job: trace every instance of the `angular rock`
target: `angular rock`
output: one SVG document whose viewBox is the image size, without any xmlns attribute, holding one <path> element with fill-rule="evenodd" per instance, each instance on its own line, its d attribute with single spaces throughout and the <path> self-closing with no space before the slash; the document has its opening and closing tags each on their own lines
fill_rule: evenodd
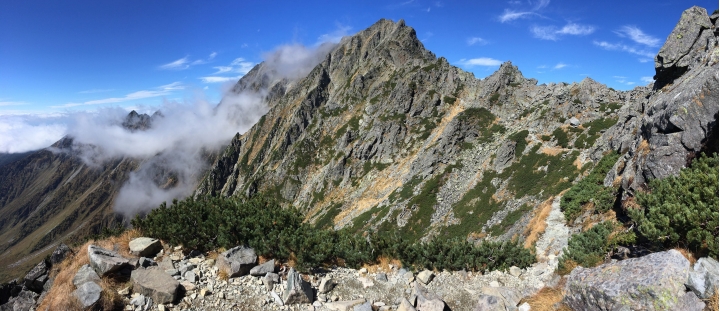
<svg viewBox="0 0 720 311">
<path fill-rule="evenodd" d="M 96 283 L 91 281 L 82 284 L 72 293 L 80 302 L 83 308 L 87 308 L 97 302 L 100 298 L 102 292 L 102 288 Z"/>
<path fill-rule="evenodd" d="M 138 261 L 138 266 L 141 267 L 146 268 L 152 266 L 157 266 L 157 262 L 149 258 L 143 257 L 141 257 Z"/>
<path fill-rule="evenodd" d="M 331 277 L 327 276 L 322 279 L 320 284 L 318 288 L 318 292 L 324 294 L 328 293 L 329 292 L 335 287 L 336 283 Z"/>
<path fill-rule="evenodd" d="M 365 302 L 365 303 L 357 305 L 356 304 L 353 308 L 353 311 L 373 311 L 372 306 L 370 302 Z"/>
<path fill-rule="evenodd" d="M 192 283 L 196 283 L 198 281 L 198 277 L 196 275 L 193 271 L 187 271 L 183 276 L 186 280 Z"/>
<path fill-rule="evenodd" d="M 51 266 L 57 264 L 61 262 L 70 254 L 72 254 L 72 250 L 66 245 L 62 242 L 53 252 L 50 256 L 49 259 L 49 263 Z"/>
<path fill-rule="evenodd" d="M 567 278 L 564 301 L 571 308 L 577 310 L 631 310 L 672 309 L 677 308 L 676 303 L 685 292 L 685 285 L 690 269 L 689 261 L 675 249 L 608 264 L 604 264 L 594 268 L 587 268 L 579 267 L 574 269 Z"/>
<path fill-rule="evenodd" d="M 48 271 L 49 267 L 46 261 L 44 259 L 34 267 L 24 278 L 24 285 L 30 290 L 34 292 L 38 293 L 42 292 L 44 284 L 48 279 Z"/>
<path fill-rule="evenodd" d="M 571 126 L 576 127 L 580 125 L 581 124 L 579 120 L 577 118 L 573 117 L 569 119 L 568 122 Z"/>
<path fill-rule="evenodd" d="M 156 303 L 165 304 L 173 302 L 177 298 L 179 282 L 156 266 L 146 269 L 141 269 L 132 271 L 131 278 L 133 282 L 133 292 L 152 298 Z"/>
<path fill-rule="evenodd" d="M 75 275 L 73 279 L 73 284 L 78 288 L 85 283 L 90 282 L 94 282 L 98 283 L 102 280 L 91 266 L 87 264 L 80 267 L 78 271 Z"/>
<path fill-rule="evenodd" d="M 267 274 L 268 273 L 273 273 L 275 269 L 275 261 L 274 259 L 266 262 L 260 265 L 254 267 L 250 270 L 249 274 L 253 276 L 263 276 Z"/>
<path fill-rule="evenodd" d="M 494 165 L 496 171 L 499 171 L 507 167 L 511 164 L 515 157 L 515 150 L 517 143 L 514 141 L 508 140 L 501 145 L 497 150 Z"/>
<path fill-rule="evenodd" d="M 378 273 L 375 278 L 377 281 L 386 282 L 388 281 L 387 275 L 384 273 Z"/>
<path fill-rule="evenodd" d="M 512 275 L 516 277 L 519 277 L 521 273 L 521 269 L 519 267 L 513 266 L 511 268 L 510 266 L 509 273 Z"/>
<path fill-rule="evenodd" d="M 325 304 L 325 307 L 330 310 L 337 311 L 349 311 L 353 310 L 355 306 L 365 303 L 366 299 L 356 299 L 358 300 L 344 301 L 340 301 L 328 303 Z"/>
<path fill-rule="evenodd" d="M 482 294 L 495 297 L 502 300 L 504 306 L 508 307 L 512 306 L 513 307 L 519 303 L 523 296 L 517 289 L 508 287 L 482 287 Z"/>
<path fill-rule="evenodd" d="M 28 311 L 33 310 L 34 307 L 39 295 L 36 293 L 31 291 L 21 290 L 17 295 L 9 299 L 7 303 L 3 305 L 0 305 L 0 310 L 5 311 Z"/>
<path fill-rule="evenodd" d="M 430 283 L 434 277 L 435 276 L 433 272 L 428 270 L 422 270 L 417 276 L 417 280 L 418 280 L 424 284 L 426 285 Z"/>
<path fill-rule="evenodd" d="M 272 291 L 274 284 L 279 283 L 280 279 L 279 275 L 278 274 L 269 272 L 262 279 L 262 281 L 268 291 Z"/>
<path fill-rule="evenodd" d="M 257 260 L 257 256 L 253 248 L 242 246 L 238 246 L 220 254 L 217 259 L 216 265 L 221 271 L 225 271 L 229 277 L 234 277 L 246 275 L 256 264 Z"/>
<path fill-rule="evenodd" d="M 504 300 L 501 298 L 493 295 L 481 294 L 476 305 L 474 309 L 476 311 L 506 311 L 506 306 Z"/>
<path fill-rule="evenodd" d="M 406 299 L 402 297 L 399 305 L 397 309 L 397 311 L 416 311 L 415 307 Z"/>
<path fill-rule="evenodd" d="M 94 245 L 88 245 L 88 254 L 91 267 L 102 277 L 104 277 L 110 274 L 118 271 L 126 267 L 130 267 L 129 260 L 123 257 L 117 253 Z"/>
<path fill-rule="evenodd" d="M 689 311 L 702 311 L 706 308 L 706 304 L 692 292 L 687 292 L 680 297 L 678 303 L 675 305 L 679 308 L 682 308 L 682 310 Z"/>
<path fill-rule="evenodd" d="M 695 263 L 687 281 L 686 286 L 696 294 L 700 298 L 707 299 L 713 296 L 718 287 L 719 265 L 718 261 L 708 257 L 701 258 Z"/>
<path fill-rule="evenodd" d="M 431 292 L 418 282 L 415 282 L 415 286 L 413 292 L 413 294 L 417 297 L 416 308 L 419 311 L 440 311 L 444 310 L 445 306 L 445 302 L 441 298 L 435 294 Z"/>
<path fill-rule="evenodd" d="M 291 268 L 288 273 L 286 287 L 285 291 L 283 295 L 283 303 L 287 304 L 312 303 L 313 299 L 313 292 L 310 284 L 306 282 L 301 278 L 300 274 Z"/>
<path fill-rule="evenodd" d="M 162 245 L 160 240 L 146 237 L 141 237 L 131 240 L 129 243 L 130 252 L 134 255 L 144 257 L 153 257 L 162 249 Z"/>
</svg>

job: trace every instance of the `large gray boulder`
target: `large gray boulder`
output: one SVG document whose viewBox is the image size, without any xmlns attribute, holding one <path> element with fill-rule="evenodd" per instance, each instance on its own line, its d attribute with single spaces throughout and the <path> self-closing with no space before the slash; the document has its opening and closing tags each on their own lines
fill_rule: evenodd
<svg viewBox="0 0 720 311">
<path fill-rule="evenodd" d="M 507 310 L 506 305 L 503 299 L 499 297 L 491 295 L 481 294 L 478 300 L 474 310 L 477 311 L 503 311 Z"/>
<path fill-rule="evenodd" d="M 608 310 L 663 310 L 684 309 L 676 304 L 685 293 L 685 286 L 690 270 L 690 263 L 681 253 L 675 250 L 655 253 L 643 257 L 629 259 L 613 263 L 604 264 L 594 268 L 587 268 L 579 267 L 574 269 L 567 278 L 564 301 L 568 306 L 575 310 L 603 311 Z"/>
<path fill-rule="evenodd" d="M 658 89 L 672 82 L 683 74 L 688 70 L 698 65 L 702 60 L 703 52 L 706 52 L 716 40 L 712 32 L 713 24 L 706 10 L 697 6 L 693 6 L 683 12 L 680 20 L 668 37 L 665 43 L 660 50 L 655 58 L 656 80 L 655 87 Z"/>
<path fill-rule="evenodd" d="M 445 309 L 445 302 L 438 296 L 434 293 L 430 291 L 418 282 L 414 282 L 414 287 L 413 294 L 417 297 L 416 306 L 417 311 L 441 311 Z"/>
<path fill-rule="evenodd" d="M 273 273 L 275 270 L 275 261 L 274 259 L 266 262 L 260 265 L 254 267 L 250 270 L 249 274 L 253 276 L 264 276 L 268 273 Z"/>
<path fill-rule="evenodd" d="M 49 267 L 46 261 L 44 259 L 34 267 L 24 278 L 24 285 L 30 290 L 34 292 L 39 293 L 43 290 L 43 286 L 48 279 L 48 273 Z"/>
<path fill-rule="evenodd" d="M 238 246 L 220 254 L 216 261 L 216 265 L 221 271 L 225 271 L 229 277 L 234 277 L 247 275 L 256 264 L 257 260 L 257 256 L 254 249 L 244 246 Z"/>
<path fill-rule="evenodd" d="M 147 237 L 140 237 L 132 240 L 129 243 L 130 252 L 134 255 L 143 257 L 147 257 L 152 258 L 162 249 L 162 245 L 160 240 Z"/>
<path fill-rule="evenodd" d="M 101 276 L 104 277 L 110 274 L 130 266 L 129 260 L 123 257 L 119 254 L 113 251 L 107 250 L 95 245 L 88 245 L 88 254 L 91 267 Z"/>
<path fill-rule="evenodd" d="M 702 257 L 694 265 L 692 270 L 689 275 L 688 281 L 685 285 L 690 289 L 699 297 L 703 299 L 707 299 L 713 296 L 717 290 L 719 282 L 718 275 L 719 277 L 718 261 L 708 257 Z"/>
<path fill-rule="evenodd" d="M 309 303 L 313 303 L 313 291 L 310 284 L 302 279 L 299 273 L 292 268 L 288 271 L 287 279 L 286 288 L 282 298 L 285 305 L 292 304 Z"/>
<path fill-rule="evenodd" d="M 66 245 L 62 242 L 53 252 L 50 256 L 49 259 L 49 263 L 51 266 L 57 264 L 61 262 L 70 254 L 72 254 L 72 250 Z"/>
<path fill-rule="evenodd" d="M 90 265 L 86 264 L 81 267 L 76 274 L 73 279 L 73 284 L 77 287 L 79 287 L 85 283 L 90 282 L 100 282 L 101 280 L 97 273 L 95 271 Z"/>
<path fill-rule="evenodd" d="M 0 311 L 29 311 L 34 309 L 37 300 L 39 295 L 36 293 L 31 291 L 21 290 L 18 295 L 10 298 L 6 304 L 0 306 Z"/>
<path fill-rule="evenodd" d="M 162 304 L 171 303 L 177 298 L 179 282 L 158 267 L 150 267 L 152 268 L 134 270 L 131 274 L 131 279 L 133 283 L 133 292 L 152 298 L 155 303 Z"/>
<path fill-rule="evenodd" d="M 495 170 L 499 171 L 511 165 L 515 157 L 515 151 L 517 143 L 514 141 L 509 140 L 500 145 L 496 153 L 496 157 L 494 163 Z"/>
<path fill-rule="evenodd" d="M 79 301 L 83 308 L 89 307 L 96 303 L 101 297 L 102 289 L 97 283 L 93 282 L 85 282 L 76 289 L 73 294 Z"/>
</svg>

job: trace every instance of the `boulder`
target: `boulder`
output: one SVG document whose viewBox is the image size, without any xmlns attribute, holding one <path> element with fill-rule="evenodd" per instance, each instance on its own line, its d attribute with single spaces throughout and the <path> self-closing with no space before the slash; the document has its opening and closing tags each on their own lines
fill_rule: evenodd
<svg viewBox="0 0 720 311">
<path fill-rule="evenodd" d="M 375 278 L 378 281 L 384 282 L 388 282 L 387 274 L 385 273 L 378 273 Z"/>
<path fill-rule="evenodd" d="M 87 308 L 92 305 L 96 303 L 100 298 L 102 292 L 102 288 L 96 283 L 91 281 L 82 284 L 72 293 L 79 301 L 83 308 Z"/>
<path fill-rule="evenodd" d="M 703 257 L 698 260 L 693 267 L 692 271 L 690 273 L 686 286 L 691 290 L 699 297 L 703 299 L 707 299 L 713 296 L 717 289 L 719 280 L 718 281 L 719 272 L 718 265 L 719 267 L 718 261 L 708 257 Z"/>
<path fill-rule="evenodd" d="M 133 284 L 133 292 L 138 293 L 151 298 L 157 303 L 164 304 L 173 302 L 177 297 L 179 285 L 179 282 L 158 267 L 151 267 L 147 269 L 134 270 L 131 275 L 131 277 Z"/>
<path fill-rule="evenodd" d="M 144 257 L 141 257 L 138 259 L 137 266 L 140 267 L 146 268 L 152 266 L 157 266 L 157 262 L 149 258 Z"/>
<path fill-rule="evenodd" d="M 483 295 L 492 296 L 496 297 L 502 300 L 504 306 L 511 307 L 515 307 L 519 303 L 523 296 L 517 289 L 508 287 L 483 287 L 481 291 Z"/>
<path fill-rule="evenodd" d="M 441 298 L 424 287 L 421 283 L 415 282 L 414 290 L 413 291 L 413 295 L 417 297 L 416 308 L 419 311 L 441 311 L 445 309 L 445 302 Z"/>
<path fill-rule="evenodd" d="M 257 256 L 253 248 L 242 246 L 238 246 L 220 254 L 217 259 L 216 265 L 221 271 L 225 271 L 229 277 L 234 277 L 247 275 L 252 268 L 256 265 L 257 260 Z"/>
<path fill-rule="evenodd" d="M 688 279 L 690 268 L 689 262 L 682 254 L 675 250 L 655 253 L 645 256 L 612 263 L 604 264 L 594 268 L 576 267 L 567 278 L 564 301 L 571 308 L 577 310 L 630 310 L 675 309 L 678 301 L 685 292 L 685 283 Z"/>
<path fill-rule="evenodd" d="M 95 245 L 88 245 L 88 254 L 91 267 L 102 277 L 103 277 L 127 267 L 130 267 L 129 260 L 123 257 L 117 253 L 109 250 L 107 250 Z"/>
<path fill-rule="evenodd" d="M 51 254 L 49 258 L 49 264 L 52 266 L 57 264 L 61 262 L 70 254 L 72 254 L 72 250 L 66 245 L 62 242 Z"/>
<path fill-rule="evenodd" d="M 683 295 L 682 295 L 676 305 L 678 308 L 682 308 L 682 310 L 691 311 L 702 311 L 706 308 L 706 304 L 692 292 L 687 292 Z"/>
<path fill-rule="evenodd" d="M 522 272 L 520 268 L 516 266 L 511 266 L 509 269 L 509 273 L 514 276 L 517 277 L 519 277 Z"/>
<path fill-rule="evenodd" d="M 288 271 L 286 287 L 283 297 L 283 303 L 286 305 L 290 304 L 309 303 L 313 303 L 313 292 L 310 284 L 303 280 L 298 272 L 297 272 L 292 268 Z"/>
<path fill-rule="evenodd" d="M 34 267 L 24 278 L 24 284 L 26 288 L 34 292 L 38 293 L 42 292 L 44 284 L 48 279 L 48 272 L 49 266 L 45 260 L 43 260 Z"/>
<path fill-rule="evenodd" d="M 144 257 L 153 257 L 162 249 L 162 245 L 160 240 L 146 237 L 140 237 L 132 240 L 129 244 L 130 252 L 134 255 Z"/>
<path fill-rule="evenodd" d="M 18 295 L 22 289 L 22 286 L 18 284 L 16 280 L 13 280 L 7 283 L 0 284 L 0 305 L 7 303 L 10 298 Z"/>
<path fill-rule="evenodd" d="M 273 273 L 275 269 L 275 261 L 274 259 L 266 262 L 260 265 L 254 267 L 250 270 L 249 274 L 253 276 L 263 276 L 267 274 L 268 273 Z"/>
<path fill-rule="evenodd" d="M 568 120 L 568 122 L 569 124 L 574 127 L 578 127 L 581 123 L 580 122 L 577 118 L 573 117 Z"/>
<path fill-rule="evenodd" d="M 430 283 L 430 282 L 434 277 L 435 276 L 433 272 L 428 270 L 423 270 L 417 275 L 417 279 L 421 282 L 426 285 Z"/>
<path fill-rule="evenodd" d="M 506 307 L 505 303 L 503 299 L 499 297 L 491 295 L 481 294 L 475 307 L 474 311 L 505 311 Z"/>
<path fill-rule="evenodd" d="M 353 306 L 353 311 L 373 311 L 372 306 L 370 302 L 366 302 L 361 304 Z"/>
<path fill-rule="evenodd" d="M 366 299 L 356 299 L 358 300 L 344 301 L 340 301 L 328 303 L 325 304 L 325 307 L 330 310 L 337 311 L 354 311 L 354 307 L 361 304 L 365 303 Z"/>
<path fill-rule="evenodd" d="M 509 140 L 500 145 L 496 153 L 496 157 L 494 163 L 495 170 L 499 171 L 507 167 L 511 164 L 515 157 L 515 151 L 517 143 Z"/>
<path fill-rule="evenodd" d="M 279 283 L 280 279 L 279 275 L 275 273 L 269 272 L 263 277 L 262 281 L 268 291 L 272 291 L 274 284 Z"/>
<path fill-rule="evenodd" d="M 318 292 L 322 294 L 325 294 L 329 292 L 333 289 L 336 284 L 336 283 L 331 277 L 327 276 L 322 279 L 320 284 L 318 288 Z"/>
<path fill-rule="evenodd" d="M 397 311 L 416 311 L 415 307 L 406 299 L 402 297 L 399 305 L 397 309 Z"/>
<path fill-rule="evenodd" d="M 97 273 L 95 271 L 90 265 L 86 264 L 81 267 L 75 275 L 73 279 L 73 284 L 78 288 L 85 283 L 90 282 L 94 282 L 99 283 L 101 280 Z"/>
<path fill-rule="evenodd" d="M 3 305 L 0 305 L 0 310 L 5 311 L 5 310 L 20 311 L 28 311 L 32 310 L 35 306 L 36 301 L 39 295 L 36 293 L 31 291 L 21 290 L 17 295 L 9 299 L 7 303 Z"/>
</svg>

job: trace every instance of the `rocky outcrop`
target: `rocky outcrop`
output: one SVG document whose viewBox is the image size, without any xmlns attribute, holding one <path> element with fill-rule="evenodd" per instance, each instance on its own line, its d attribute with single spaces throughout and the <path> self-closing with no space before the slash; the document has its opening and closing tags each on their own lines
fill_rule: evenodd
<svg viewBox="0 0 720 311">
<path fill-rule="evenodd" d="M 131 277 L 133 284 L 133 292 L 142 294 L 146 297 L 152 298 L 154 302 L 161 304 L 172 303 L 178 296 L 179 282 L 163 271 L 156 267 L 145 269 L 137 269 L 132 272 Z"/>
<path fill-rule="evenodd" d="M 693 299 L 690 296 L 683 298 L 686 294 L 685 282 L 687 281 L 690 270 L 690 263 L 682 254 L 675 250 L 655 253 L 643 257 L 629 259 L 613 263 L 604 264 L 594 268 L 587 268 L 579 267 L 574 269 L 567 278 L 564 301 L 567 305 L 576 310 L 667 310 L 685 307 L 677 304 L 682 299 Z"/>
<path fill-rule="evenodd" d="M 85 283 L 90 282 L 100 282 L 101 280 L 99 276 L 91 266 L 86 264 L 81 267 L 75 275 L 73 279 L 73 284 L 77 287 L 79 287 Z"/>
<path fill-rule="evenodd" d="M 100 276 L 104 277 L 121 270 L 122 269 L 131 267 L 130 266 L 129 260 L 123 257 L 119 254 L 113 251 L 107 250 L 95 245 L 88 245 L 88 253 L 90 265 Z"/>
<path fill-rule="evenodd" d="M 283 295 L 283 303 L 287 305 L 289 304 L 312 303 L 314 300 L 314 296 L 313 291 L 309 283 L 308 283 L 302 279 L 299 273 L 292 268 L 290 268 L 287 277 L 286 289 Z"/>
<path fill-rule="evenodd" d="M 43 286 L 48 280 L 48 274 L 50 266 L 48 264 L 44 259 L 34 267 L 24 278 L 24 286 L 28 289 L 34 292 L 39 293 L 43 290 Z"/>
<path fill-rule="evenodd" d="M 151 238 L 143 237 L 132 239 L 129 243 L 130 252 L 134 255 L 144 257 L 149 257 L 151 258 L 157 254 L 162 249 L 162 245 L 160 240 Z"/>
<path fill-rule="evenodd" d="M 257 256 L 254 249 L 244 246 L 238 246 L 224 252 L 218 256 L 216 264 L 219 269 L 225 272 L 228 277 L 234 277 L 248 274 L 253 267 L 255 267 L 257 260 Z"/>
<path fill-rule="evenodd" d="M 90 281 L 91 282 L 86 282 L 79 286 L 72 294 L 78 299 L 80 303 L 83 308 L 87 308 L 91 306 L 97 302 L 100 298 L 102 293 L 102 289 L 97 283 Z"/>
<path fill-rule="evenodd" d="M 700 298 L 703 299 L 708 299 L 716 293 L 718 289 L 719 283 L 718 279 L 720 274 L 718 260 L 707 257 L 702 257 L 694 265 L 688 279 L 686 286 Z"/>
<path fill-rule="evenodd" d="M 62 242 L 50 255 L 48 260 L 50 265 L 54 265 L 58 264 L 64 260 L 67 256 L 72 254 L 72 250 L 66 245 Z"/>
</svg>

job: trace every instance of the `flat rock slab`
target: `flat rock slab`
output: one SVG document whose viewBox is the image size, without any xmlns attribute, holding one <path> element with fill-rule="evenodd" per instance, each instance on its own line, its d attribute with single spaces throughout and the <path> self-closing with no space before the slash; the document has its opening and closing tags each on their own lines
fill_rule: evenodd
<svg viewBox="0 0 720 311">
<path fill-rule="evenodd" d="M 574 269 L 567 278 L 564 301 L 568 306 L 575 310 L 671 310 L 675 308 L 677 302 L 685 293 L 685 286 L 690 270 L 690 262 L 676 250 L 670 250 L 608 264 L 604 264 L 594 268 L 587 268 L 579 267 Z"/>
<path fill-rule="evenodd" d="M 79 300 L 84 309 L 96 303 L 100 298 L 102 292 L 102 288 L 98 284 L 94 282 L 86 282 L 78 287 L 73 293 L 75 297 Z"/>
<path fill-rule="evenodd" d="M 97 273 L 95 271 L 90 265 L 86 264 L 81 267 L 76 274 L 73 279 L 73 284 L 77 287 L 79 287 L 85 283 L 90 282 L 100 282 L 101 280 Z"/>
<path fill-rule="evenodd" d="M 43 286 L 48 279 L 48 273 L 49 267 L 46 261 L 44 259 L 34 267 L 24 278 L 24 283 L 27 288 L 34 292 L 39 293 L 43 290 Z"/>
<path fill-rule="evenodd" d="M 131 278 L 133 282 L 133 292 L 152 298 L 155 303 L 164 304 L 173 302 L 177 297 L 179 282 L 158 267 L 150 267 L 152 268 L 134 270 L 131 275 Z"/>
<path fill-rule="evenodd" d="M 344 301 L 340 301 L 328 303 L 324 304 L 326 305 L 324 306 L 330 310 L 337 311 L 350 311 L 354 309 L 354 307 L 363 304 L 367 300 L 363 299 L 356 299 L 358 300 Z"/>
<path fill-rule="evenodd" d="M 120 270 L 126 267 L 130 267 L 129 260 L 123 257 L 119 254 L 113 251 L 107 250 L 95 245 L 88 245 L 88 254 L 91 267 L 101 276 L 103 277 Z"/>
<path fill-rule="evenodd" d="M 130 252 L 134 255 L 144 257 L 153 257 L 162 249 L 162 245 L 160 240 L 146 237 L 142 237 L 131 240 L 129 243 Z"/>
<path fill-rule="evenodd" d="M 253 276 L 264 276 L 268 273 L 273 273 L 275 269 L 275 261 L 274 259 L 266 262 L 260 265 L 254 267 L 250 270 L 249 274 Z"/>
<path fill-rule="evenodd" d="M 220 271 L 225 271 L 230 278 L 234 277 L 247 275 L 253 267 L 255 267 L 257 260 L 257 256 L 253 248 L 242 246 L 238 246 L 220 254 L 217 259 L 216 264 Z"/>
</svg>

